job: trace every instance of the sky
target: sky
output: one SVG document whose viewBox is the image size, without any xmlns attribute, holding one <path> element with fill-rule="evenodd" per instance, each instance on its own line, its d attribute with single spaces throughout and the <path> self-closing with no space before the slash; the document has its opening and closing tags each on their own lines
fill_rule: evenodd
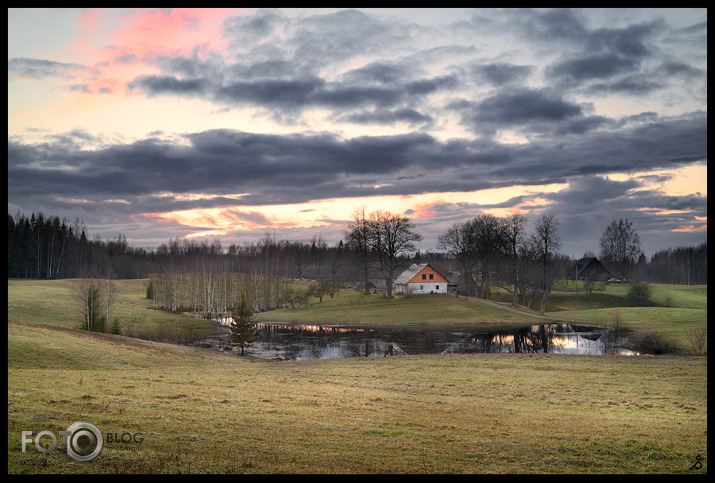
<svg viewBox="0 0 715 483">
<path fill-rule="evenodd" d="M 15 9 L 8 9 L 8 214 L 38 213 L 85 222 L 89 237 L 113 238 L 122 233 L 132 247 L 154 248 L 173 239 L 220 240 L 223 245 L 253 243 L 268 234 L 280 240 L 308 242 L 318 236 L 330 246 L 340 241 L 356 209 L 407 215 L 422 236 L 420 251 L 438 251 L 437 238 L 453 225 L 487 213 L 502 217 L 521 212 L 532 224 L 541 214 L 553 214 L 558 221 L 563 253 L 573 257 L 599 252 L 599 238 L 612 220 L 628 219 L 639 234 L 645 256 L 670 247 L 696 245 L 707 240 L 707 9 Z"/>
</svg>

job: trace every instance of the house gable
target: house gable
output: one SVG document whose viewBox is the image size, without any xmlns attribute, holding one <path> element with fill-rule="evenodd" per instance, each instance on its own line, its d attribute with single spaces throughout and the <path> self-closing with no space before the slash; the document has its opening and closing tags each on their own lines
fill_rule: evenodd
<svg viewBox="0 0 715 483">
<path fill-rule="evenodd" d="M 585 257 L 576 262 L 575 268 L 576 272 L 576 279 L 579 280 L 606 281 L 611 275 L 607 268 L 595 257 Z"/>
<path fill-rule="evenodd" d="M 411 293 L 447 293 L 447 289 L 449 281 L 435 269 L 428 264 L 414 264 L 395 279 L 394 285 L 396 293 L 400 294 Z"/>
<path fill-rule="evenodd" d="M 423 268 L 406 283 L 443 283 L 447 284 L 448 280 L 428 264 Z"/>
</svg>

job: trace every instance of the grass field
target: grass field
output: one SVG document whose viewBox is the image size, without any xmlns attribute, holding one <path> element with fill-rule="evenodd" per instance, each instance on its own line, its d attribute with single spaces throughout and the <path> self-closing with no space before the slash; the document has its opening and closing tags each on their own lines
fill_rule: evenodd
<svg viewBox="0 0 715 483">
<path fill-rule="evenodd" d="M 69 281 L 8 281 L 8 473 L 581 473 L 707 473 L 707 357 L 676 354 L 652 357 L 574 356 L 542 354 L 482 354 L 411 356 L 279 362 L 239 357 L 210 350 L 77 330 Z M 431 299 L 442 308 L 429 310 L 426 296 L 391 300 L 345 292 L 335 299 L 297 309 L 268 312 L 260 316 L 328 321 L 332 310 L 335 323 L 401 324 L 416 320 L 415 325 L 516 324 L 527 316 L 448 296 Z M 572 298 L 586 293 L 555 295 L 550 306 L 562 308 L 546 315 L 589 320 L 609 319 L 614 309 L 639 328 L 666 330 L 676 338 L 688 327 L 706 324 L 707 288 L 661 287 L 665 303 L 649 308 L 579 305 Z M 142 435 L 128 442 L 106 443 L 98 459 L 78 463 L 59 451 L 43 455 L 31 444 L 24 454 L 21 450 L 21 432 L 50 430 L 56 435 L 78 420 L 96 424 L 105 435 Z M 114 312 L 142 328 L 186 323 L 189 318 L 149 309 L 142 281 L 118 281 L 121 295 Z M 690 469 L 700 460 L 702 468 Z"/>
</svg>

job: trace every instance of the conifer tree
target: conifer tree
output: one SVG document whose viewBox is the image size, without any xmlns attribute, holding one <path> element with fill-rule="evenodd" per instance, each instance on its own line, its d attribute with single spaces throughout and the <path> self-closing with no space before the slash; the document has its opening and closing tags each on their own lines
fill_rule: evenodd
<svg viewBox="0 0 715 483">
<path fill-rule="evenodd" d="M 253 311 L 247 304 L 245 296 L 241 298 L 241 302 L 235 313 L 232 316 L 232 321 L 230 325 L 229 343 L 232 347 L 241 346 L 241 355 L 244 356 L 244 351 L 246 346 L 250 345 L 254 338 L 256 330 L 256 322 L 253 316 Z"/>
</svg>

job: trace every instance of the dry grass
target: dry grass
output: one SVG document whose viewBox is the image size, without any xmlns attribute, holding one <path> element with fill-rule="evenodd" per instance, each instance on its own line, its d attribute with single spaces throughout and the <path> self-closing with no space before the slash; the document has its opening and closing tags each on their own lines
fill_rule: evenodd
<svg viewBox="0 0 715 483">
<path fill-rule="evenodd" d="M 698 454 L 707 462 L 707 359 L 702 357 L 605 357 L 513 354 L 445 355 L 274 362 L 231 356 L 212 351 L 72 330 L 8 323 L 8 473 L 688 473 Z M 79 420 L 93 422 L 105 433 L 144 433 L 142 443 L 107 444 L 98 459 L 88 463 L 75 462 L 59 451 L 44 456 L 33 448 L 20 452 L 20 434 L 23 430 L 59 432 Z"/>
<path fill-rule="evenodd" d="M 207 350 L 76 330 L 76 310 L 71 301 L 71 281 L 8 280 L 8 473 L 567 473 L 707 473 L 707 357 L 602 357 L 535 354 L 436 355 L 278 362 L 245 358 Z M 399 298 L 389 301 L 377 295 L 365 297 L 347 291 L 338 298 L 298 309 L 259 314 L 263 318 L 343 324 L 411 325 L 415 327 L 508 326 L 530 318 L 450 296 Z M 659 330 L 672 340 L 707 325 L 707 287 L 662 287 L 653 290 L 656 307 L 632 308 L 614 304 L 625 287 L 609 287 L 606 294 L 565 293 L 553 296 L 553 317 L 608 325 L 616 309 L 625 324 L 644 331 Z M 141 442 L 106 444 L 99 458 L 89 463 L 75 462 L 58 450 L 46 456 L 31 448 L 21 453 L 21 430 L 61 432 L 76 421 L 91 421 L 106 434 L 144 434 Z M 144 281 L 117 281 L 121 294 L 114 313 L 137 328 L 162 331 L 181 326 L 198 331 L 206 322 L 152 309 L 144 296 Z M 699 455 L 705 467 L 690 471 Z"/>
</svg>

